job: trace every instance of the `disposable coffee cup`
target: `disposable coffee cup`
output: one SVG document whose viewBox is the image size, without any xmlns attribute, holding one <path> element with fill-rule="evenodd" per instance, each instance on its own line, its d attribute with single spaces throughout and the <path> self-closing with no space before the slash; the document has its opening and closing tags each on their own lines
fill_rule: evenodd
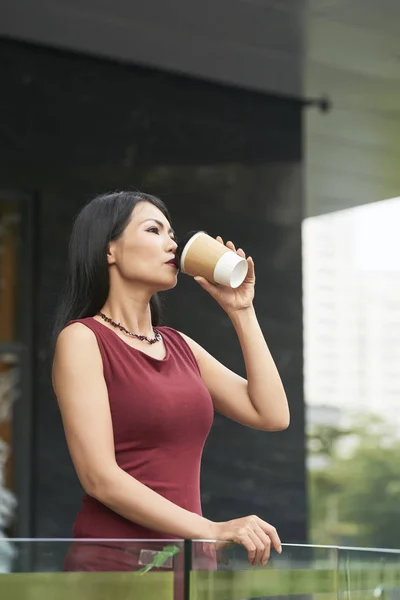
<svg viewBox="0 0 400 600">
<path fill-rule="evenodd" d="M 175 258 L 177 266 L 182 272 L 192 276 L 201 276 L 210 282 L 236 288 L 240 286 L 246 277 L 248 269 L 248 265 L 247 261 L 203 231 L 192 231 L 185 235 L 178 245 Z"/>
</svg>

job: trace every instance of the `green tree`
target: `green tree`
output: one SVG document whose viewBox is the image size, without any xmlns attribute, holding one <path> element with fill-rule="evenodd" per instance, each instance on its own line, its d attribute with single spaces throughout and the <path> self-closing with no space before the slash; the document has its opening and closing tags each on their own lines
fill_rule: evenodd
<svg viewBox="0 0 400 600">
<path fill-rule="evenodd" d="M 379 418 L 360 416 L 352 428 L 344 430 L 334 427 L 315 428 L 309 438 L 311 449 L 311 456 L 316 456 L 324 461 L 321 467 L 309 469 L 310 529 L 311 540 L 315 543 L 350 544 L 377 547 L 400 547 L 400 441 L 389 425 Z M 351 443 L 343 452 L 343 438 L 348 438 Z M 321 435 L 319 445 L 314 442 Z"/>
</svg>

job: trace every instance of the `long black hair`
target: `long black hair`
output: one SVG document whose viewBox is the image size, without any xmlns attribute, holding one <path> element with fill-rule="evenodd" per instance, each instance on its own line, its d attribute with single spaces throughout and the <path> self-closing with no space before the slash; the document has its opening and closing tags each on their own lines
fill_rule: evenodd
<svg viewBox="0 0 400 600">
<path fill-rule="evenodd" d="M 140 202 L 146 201 L 157 207 L 171 223 L 167 208 L 161 200 L 154 196 L 134 191 L 121 191 L 97 196 L 86 205 L 76 217 L 70 237 L 66 281 L 61 300 L 56 313 L 52 337 L 53 347 L 58 335 L 69 321 L 95 315 L 103 306 L 109 294 L 109 274 L 107 258 L 108 246 L 110 242 L 118 239 L 128 224 L 134 207 Z M 151 317 L 153 326 L 159 325 L 161 318 L 161 304 L 158 294 L 154 294 L 150 301 Z"/>
</svg>

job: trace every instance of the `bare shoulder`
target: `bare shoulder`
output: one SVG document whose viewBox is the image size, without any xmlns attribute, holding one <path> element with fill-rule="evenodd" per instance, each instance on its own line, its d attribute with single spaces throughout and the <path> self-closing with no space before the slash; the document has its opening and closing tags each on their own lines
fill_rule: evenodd
<svg viewBox="0 0 400 600">
<path fill-rule="evenodd" d="M 92 330 L 87 327 L 82 323 L 76 322 L 69 325 L 62 330 L 59 335 L 57 341 L 57 346 L 68 346 L 71 344 L 77 344 L 82 343 L 88 345 L 93 345 L 96 343 L 96 339 L 95 335 Z"/>
<path fill-rule="evenodd" d="M 80 323 L 73 323 L 62 330 L 57 339 L 54 356 L 53 365 L 53 383 L 57 376 L 71 377 L 71 373 L 86 373 L 88 376 L 90 371 L 94 369 L 98 371 L 102 366 L 101 357 L 97 342 L 96 337 L 92 330 Z"/>
<path fill-rule="evenodd" d="M 55 357 L 62 355 L 67 355 L 72 352 L 75 356 L 80 356 L 85 355 L 89 352 L 91 354 L 99 354 L 99 352 L 96 337 L 93 331 L 81 323 L 74 323 L 64 328 L 60 333 L 57 339 L 55 351 Z"/>
</svg>

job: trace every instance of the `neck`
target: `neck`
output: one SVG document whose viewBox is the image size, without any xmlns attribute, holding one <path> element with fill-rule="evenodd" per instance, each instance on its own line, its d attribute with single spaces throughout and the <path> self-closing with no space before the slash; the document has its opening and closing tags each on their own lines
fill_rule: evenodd
<svg viewBox="0 0 400 600">
<path fill-rule="evenodd" d="M 154 333 L 151 321 L 150 298 L 148 294 L 141 294 L 137 292 L 134 294 L 118 295 L 117 299 L 111 291 L 108 298 L 101 310 L 106 316 L 111 318 L 114 322 L 119 323 L 132 333 L 149 337 L 153 337 Z"/>
</svg>

